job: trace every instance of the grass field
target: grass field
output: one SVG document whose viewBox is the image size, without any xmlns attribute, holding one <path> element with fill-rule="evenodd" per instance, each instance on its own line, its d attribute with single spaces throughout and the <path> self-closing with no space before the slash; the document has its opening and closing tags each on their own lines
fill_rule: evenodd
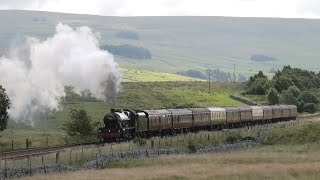
<svg viewBox="0 0 320 180">
<path fill-rule="evenodd" d="M 113 168 L 109 169 L 94 171 L 83 171 L 72 173 L 68 173 L 60 175 L 58 174 L 46 176 L 39 176 L 23 179 L 106 179 L 160 179 L 219 179 L 223 180 L 232 179 L 274 179 L 278 180 L 305 179 L 320 179 L 320 144 L 291 145 L 283 146 L 282 145 L 272 146 L 267 146 L 262 148 L 245 150 L 237 152 L 216 154 L 168 156 L 149 159 L 134 159 L 120 163 L 115 164 Z"/>
<path fill-rule="evenodd" d="M 121 72 L 123 73 L 123 81 L 126 82 L 146 82 L 165 81 L 202 81 L 199 79 L 193 78 L 179 75 L 170 73 L 155 72 L 146 70 L 138 69 L 131 69 L 121 68 Z"/>
</svg>

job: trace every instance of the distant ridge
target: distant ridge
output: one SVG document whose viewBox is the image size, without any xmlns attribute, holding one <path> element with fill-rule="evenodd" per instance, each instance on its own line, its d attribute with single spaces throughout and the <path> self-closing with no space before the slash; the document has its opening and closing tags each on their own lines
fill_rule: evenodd
<svg viewBox="0 0 320 180">
<path fill-rule="evenodd" d="M 60 22 L 67 24 L 73 27 L 88 26 L 92 28 L 94 32 L 99 32 L 101 36 L 100 45 L 108 44 L 113 46 L 128 45 L 147 48 L 152 56 L 152 61 L 145 61 L 139 64 L 133 59 L 119 56 L 115 56 L 121 67 L 151 70 L 174 73 L 192 69 L 204 71 L 208 68 L 218 68 L 223 71 L 233 72 L 233 64 L 236 64 L 236 72 L 249 75 L 261 70 L 268 72 L 272 69 L 288 65 L 316 71 L 320 70 L 320 55 L 318 51 L 320 39 L 320 20 L 316 19 L 263 18 L 221 17 L 198 17 L 194 16 L 176 17 L 117 17 L 79 14 L 71 14 L 37 11 L 11 10 L 0 10 L 0 34 L 0 55 L 5 53 L 21 36 L 33 36 L 43 39 L 54 34 L 56 24 Z M 253 53 L 275 57 L 276 61 L 253 62 L 250 58 Z M 127 38 L 119 37 L 119 32 L 134 32 L 139 34 L 138 38 Z"/>
</svg>

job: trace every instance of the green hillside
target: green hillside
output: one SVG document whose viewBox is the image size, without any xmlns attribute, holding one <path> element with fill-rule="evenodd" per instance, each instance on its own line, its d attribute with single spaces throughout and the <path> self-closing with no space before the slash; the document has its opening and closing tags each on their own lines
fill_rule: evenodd
<svg viewBox="0 0 320 180">
<path fill-rule="evenodd" d="M 123 81 L 126 82 L 145 82 L 164 81 L 202 81 L 199 79 L 197 79 L 189 77 L 179 75 L 171 73 L 152 72 L 152 71 L 137 69 L 131 69 L 121 68 L 121 71 L 123 75 Z"/>
<path fill-rule="evenodd" d="M 124 82 L 122 85 L 122 89 L 117 99 L 116 108 L 147 109 L 174 108 L 208 107 L 217 106 L 238 106 L 243 105 L 242 103 L 234 100 L 229 97 L 230 94 L 236 94 L 244 89 L 244 85 L 233 83 L 211 83 L 211 94 L 208 93 L 208 82 L 196 81 L 173 81 L 171 82 Z M 73 98 L 68 97 L 69 101 L 64 102 L 63 110 L 54 113 L 47 118 L 46 117 L 36 120 L 35 124 L 39 129 L 48 128 L 52 130 L 60 130 L 62 125 L 68 118 L 68 114 L 71 108 L 84 108 L 92 118 L 92 120 L 100 122 L 105 114 L 110 111 L 110 106 L 105 102 L 91 102 L 77 98 Z M 20 128 L 17 125 L 10 123 L 10 129 L 27 129 L 25 127 L 20 125 Z"/>
<path fill-rule="evenodd" d="M 219 68 L 224 71 L 233 72 L 233 64 L 236 64 L 236 73 L 249 75 L 261 70 L 268 72 L 272 69 L 276 69 L 289 64 L 294 67 L 313 69 L 320 65 L 318 47 L 320 28 L 320 20 L 263 18 L 242 18 L 220 17 L 110 17 L 41 12 L 29 11 L 0 11 L 0 22 L 7 22 L 0 25 L 0 54 L 6 52 L 7 48 L 15 44 L 25 35 L 35 36 L 43 39 L 54 33 L 55 25 L 60 22 L 76 27 L 84 25 L 91 27 L 96 32 L 101 33 L 101 45 L 130 45 L 145 48 L 151 53 L 153 59 L 133 59 L 116 56 L 116 59 L 123 68 L 175 73 L 181 71 L 192 69 L 204 70 L 208 68 Z M 261 57 L 257 60 L 251 60 L 252 57 Z M 263 61 L 267 57 L 273 61 Z"/>
</svg>

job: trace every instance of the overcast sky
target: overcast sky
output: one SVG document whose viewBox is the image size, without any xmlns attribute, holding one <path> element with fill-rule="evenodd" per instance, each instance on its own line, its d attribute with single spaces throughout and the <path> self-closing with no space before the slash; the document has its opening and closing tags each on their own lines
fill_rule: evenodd
<svg viewBox="0 0 320 180">
<path fill-rule="evenodd" d="M 186 15 L 199 16 L 228 16 L 251 17 L 273 17 L 296 18 L 320 18 L 320 0 L 0 0 L 0 9 L 12 9 L 35 10 L 61 12 L 69 13 L 88 14 L 114 16 L 182 16 Z"/>
</svg>

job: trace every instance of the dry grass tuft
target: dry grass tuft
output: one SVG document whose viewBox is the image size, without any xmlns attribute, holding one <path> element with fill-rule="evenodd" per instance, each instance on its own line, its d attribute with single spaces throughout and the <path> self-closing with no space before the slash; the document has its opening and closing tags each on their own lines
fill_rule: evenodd
<svg viewBox="0 0 320 180">
<path fill-rule="evenodd" d="M 311 145 L 287 146 L 270 146 L 258 149 L 255 149 L 232 153 L 196 155 L 190 155 L 168 156 L 150 159 L 135 159 L 113 165 L 117 168 L 94 171 L 84 171 L 62 174 L 57 174 L 46 176 L 37 176 L 24 179 L 85 179 L 121 179 L 125 180 L 142 179 L 280 179 L 320 179 L 320 152 L 318 143 Z"/>
</svg>

